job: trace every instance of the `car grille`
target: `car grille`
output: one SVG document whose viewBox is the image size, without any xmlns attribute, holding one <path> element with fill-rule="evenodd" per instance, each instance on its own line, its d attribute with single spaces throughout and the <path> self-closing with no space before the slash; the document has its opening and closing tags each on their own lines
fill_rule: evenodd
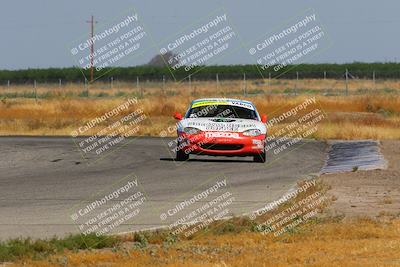
<svg viewBox="0 0 400 267">
<path fill-rule="evenodd" d="M 243 145 L 239 144 L 219 144 L 211 143 L 201 144 L 201 148 L 209 150 L 239 150 L 243 148 Z"/>
</svg>

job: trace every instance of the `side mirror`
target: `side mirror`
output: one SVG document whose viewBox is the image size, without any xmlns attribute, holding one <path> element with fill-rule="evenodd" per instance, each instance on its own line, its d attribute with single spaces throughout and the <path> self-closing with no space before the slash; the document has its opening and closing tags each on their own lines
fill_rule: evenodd
<svg viewBox="0 0 400 267">
<path fill-rule="evenodd" d="M 178 120 L 182 120 L 183 118 L 183 117 L 180 113 L 176 112 L 175 111 L 174 118 Z"/>
<path fill-rule="evenodd" d="M 264 123 L 267 123 L 267 115 L 262 115 L 261 117 L 261 121 Z"/>
</svg>

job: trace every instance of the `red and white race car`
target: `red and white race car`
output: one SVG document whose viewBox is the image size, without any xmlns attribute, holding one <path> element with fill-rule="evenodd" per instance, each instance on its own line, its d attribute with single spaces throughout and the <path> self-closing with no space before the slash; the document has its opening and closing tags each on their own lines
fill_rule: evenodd
<svg viewBox="0 0 400 267">
<path fill-rule="evenodd" d="M 266 115 L 260 117 L 254 105 L 248 101 L 233 99 L 217 98 L 209 99 L 199 99 L 192 102 L 184 118 L 180 113 L 175 113 L 174 118 L 179 120 L 177 130 L 178 138 L 176 150 L 176 160 L 181 161 L 188 160 L 190 154 L 218 156 L 253 156 L 254 162 L 265 162 L 266 158 L 265 153 L 265 145 L 267 132 L 266 125 Z"/>
</svg>

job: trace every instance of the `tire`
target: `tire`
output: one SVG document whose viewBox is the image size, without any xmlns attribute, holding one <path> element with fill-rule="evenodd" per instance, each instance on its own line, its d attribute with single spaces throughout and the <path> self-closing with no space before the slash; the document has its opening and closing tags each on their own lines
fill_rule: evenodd
<svg viewBox="0 0 400 267">
<path fill-rule="evenodd" d="M 186 153 L 182 150 L 178 149 L 176 152 L 176 161 L 185 161 L 189 159 L 189 154 Z M 178 145 L 179 147 L 179 144 Z"/>
<path fill-rule="evenodd" d="M 261 153 L 253 156 L 253 161 L 256 162 L 261 163 L 265 163 L 266 161 L 266 155 L 265 150 Z"/>
</svg>

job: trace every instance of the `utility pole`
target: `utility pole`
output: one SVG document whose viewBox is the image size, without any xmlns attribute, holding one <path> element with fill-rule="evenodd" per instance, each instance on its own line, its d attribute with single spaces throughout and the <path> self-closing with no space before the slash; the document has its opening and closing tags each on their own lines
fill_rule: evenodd
<svg viewBox="0 0 400 267">
<path fill-rule="evenodd" d="M 189 86 L 189 91 L 193 96 L 194 94 L 194 92 L 192 92 L 192 86 L 191 79 L 191 75 L 188 76 Z"/>
<path fill-rule="evenodd" d="M 346 89 L 346 97 L 348 94 L 348 69 L 346 69 L 345 75 Z"/>
<path fill-rule="evenodd" d="M 216 84 L 217 92 L 219 92 L 219 76 L 217 72 L 216 77 Z"/>
<path fill-rule="evenodd" d="M 272 94 L 271 79 L 271 73 L 269 72 L 268 84 L 269 90 L 269 94 Z"/>
<path fill-rule="evenodd" d="M 376 84 L 375 75 L 375 71 L 373 71 L 373 89 L 376 89 Z"/>
<path fill-rule="evenodd" d="M 37 83 L 35 79 L 34 81 L 34 88 L 35 102 L 37 102 Z"/>
<path fill-rule="evenodd" d="M 162 78 L 162 94 L 165 95 L 165 83 L 166 79 L 165 81 L 165 75 L 163 75 Z"/>
<path fill-rule="evenodd" d="M 92 15 L 90 21 L 86 21 L 86 22 L 91 24 L 91 32 L 90 37 L 91 37 L 90 41 L 91 45 L 90 50 L 90 68 L 91 66 L 90 73 L 90 82 L 93 83 L 94 79 L 94 38 L 93 40 L 94 34 L 94 24 L 98 22 L 96 21 L 94 21 L 94 16 Z"/>
<path fill-rule="evenodd" d="M 137 89 L 140 94 L 141 97 L 143 97 L 143 90 L 141 86 L 140 88 L 140 83 L 138 75 L 136 78 L 136 85 Z"/>
<path fill-rule="evenodd" d="M 243 73 L 243 94 L 245 98 L 247 94 L 247 86 L 246 79 L 246 75 L 247 74 Z"/>
<path fill-rule="evenodd" d="M 86 97 L 90 97 L 89 96 L 88 81 L 86 77 L 85 76 L 84 85 L 86 96 Z"/>
</svg>

